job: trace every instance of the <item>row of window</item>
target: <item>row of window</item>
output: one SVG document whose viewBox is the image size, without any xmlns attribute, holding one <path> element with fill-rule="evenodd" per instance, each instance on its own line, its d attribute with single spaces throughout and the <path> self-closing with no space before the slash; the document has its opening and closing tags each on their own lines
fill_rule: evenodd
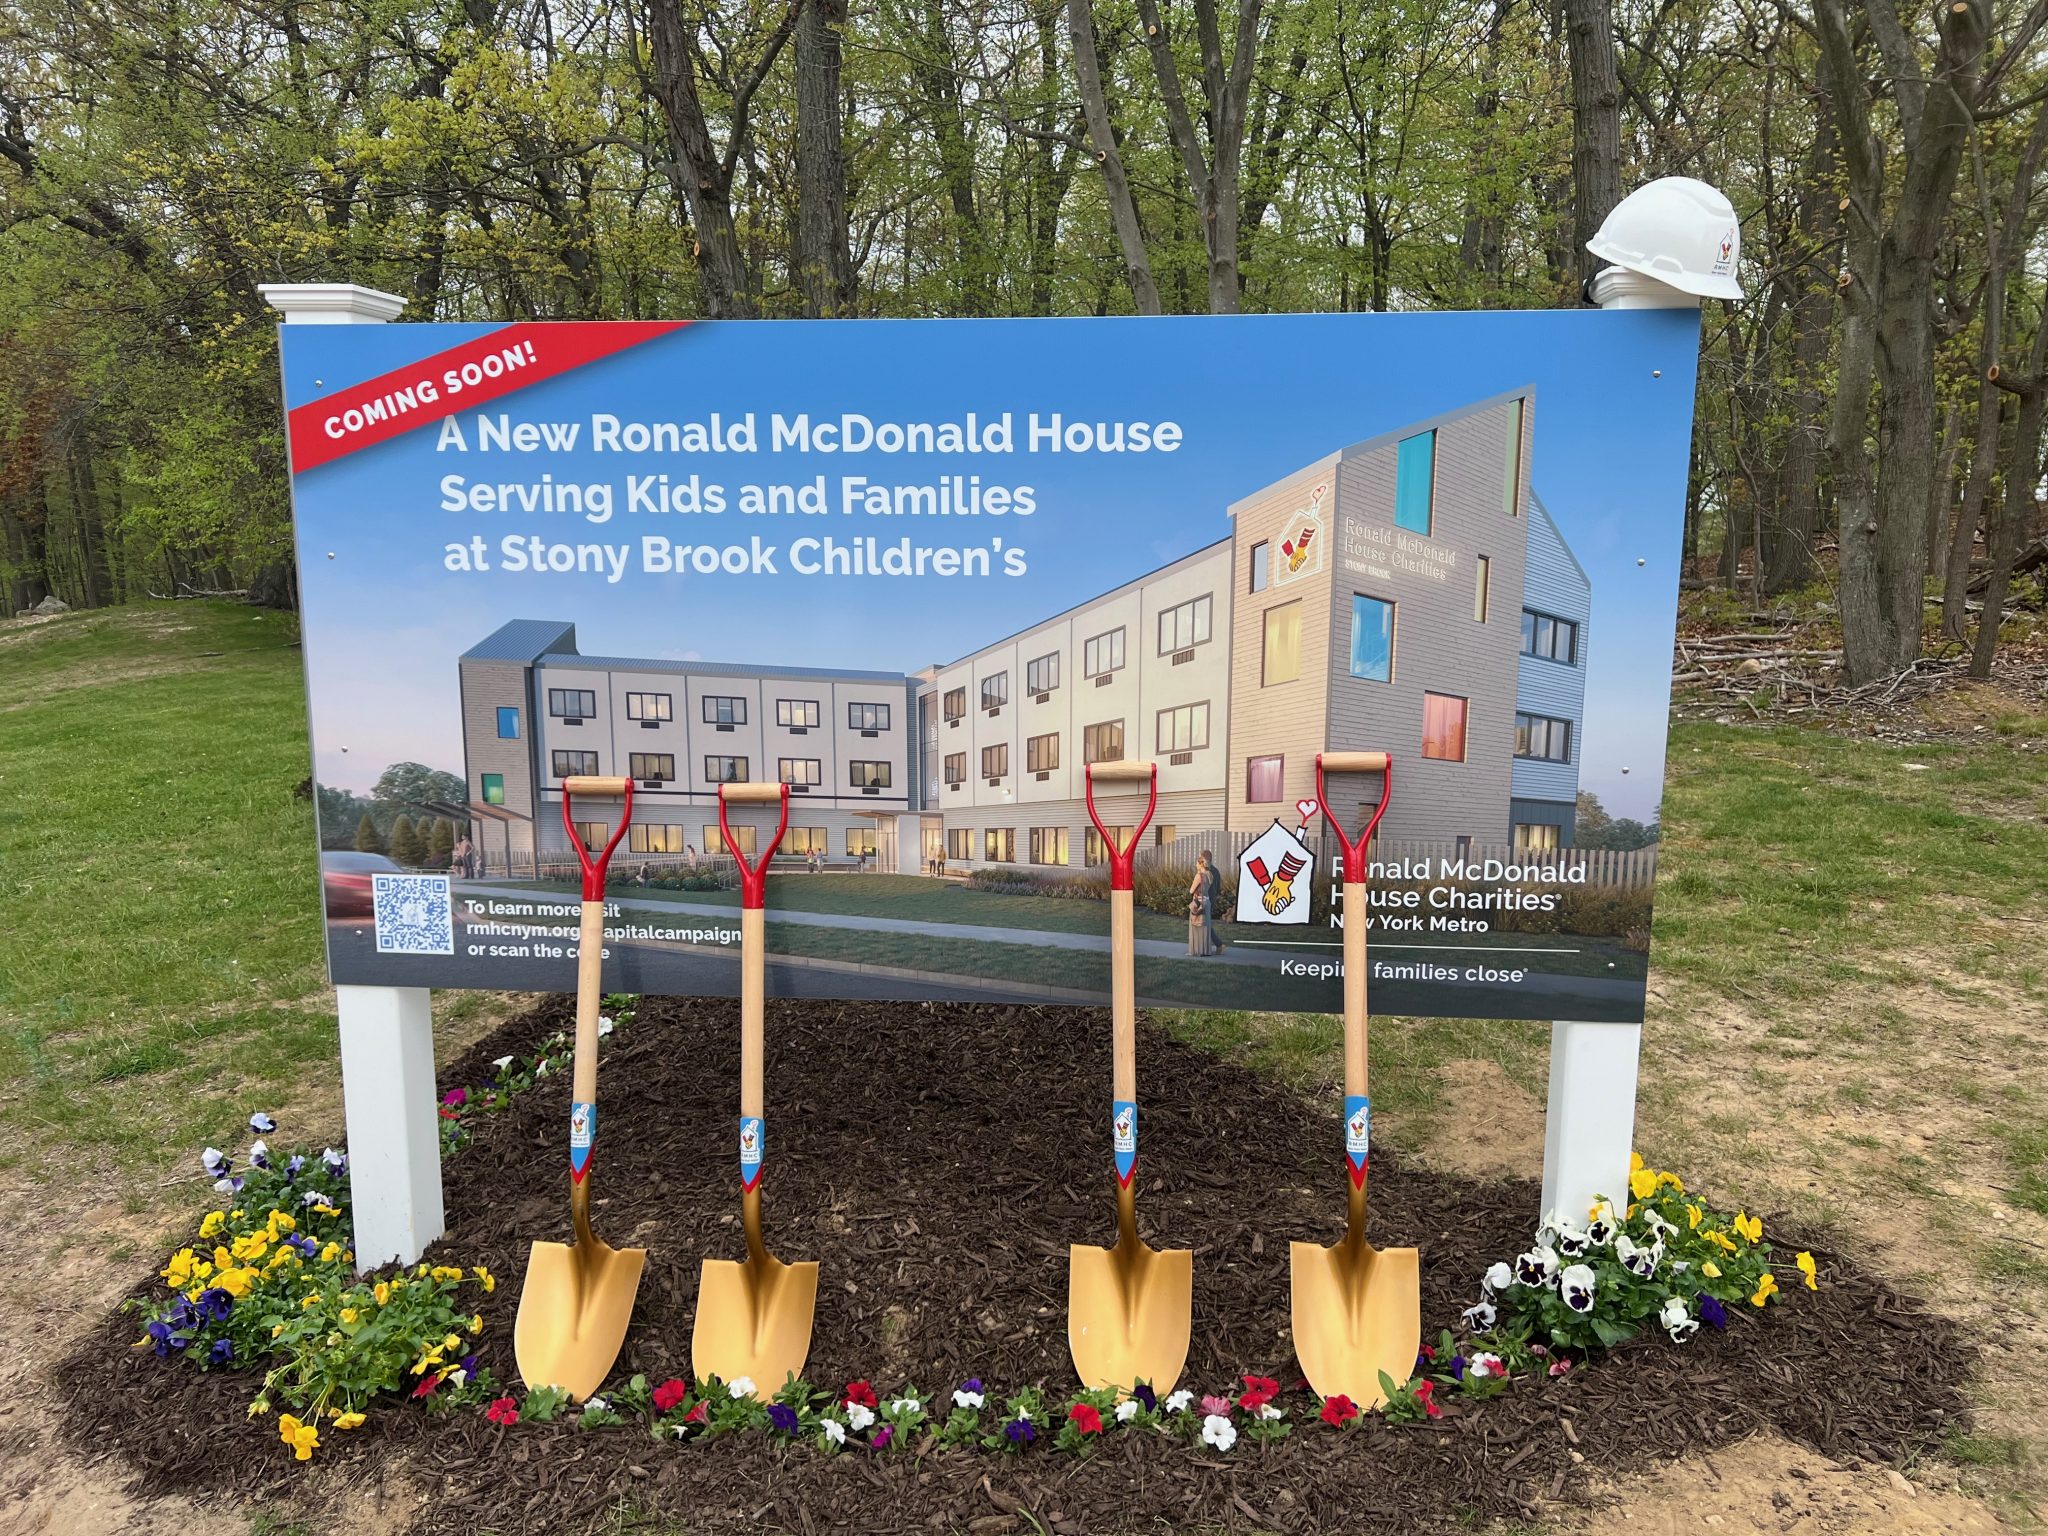
<svg viewBox="0 0 2048 1536">
<path fill-rule="evenodd" d="M 550 715 L 567 720 L 581 720 L 596 716 L 596 693 L 592 690 L 549 688 L 548 699 Z M 673 720 L 673 698 L 669 693 L 628 692 L 625 697 L 628 720 L 665 722 Z M 776 725 L 787 728 L 815 729 L 820 725 L 821 713 L 818 700 L 780 699 L 776 701 Z M 703 721 L 708 724 L 743 725 L 748 722 L 747 698 L 735 696 L 703 696 Z M 885 731 L 891 728 L 891 704 L 854 702 L 848 705 L 847 728 L 857 731 Z M 498 708 L 498 735 L 504 739 L 518 739 L 518 709 L 507 706 Z"/>
<path fill-rule="evenodd" d="M 1159 710 L 1155 718 L 1156 751 L 1168 754 L 1205 749 L 1209 744 L 1210 704 L 1206 701 Z M 1124 721 L 1116 720 L 1084 726 L 1082 734 L 1083 764 L 1121 760 L 1124 756 Z M 1031 736 L 1026 741 L 1026 767 L 1030 773 L 1050 772 L 1060 767 L 1060 736 L 1057 732 Z M 1006 777 L 1009 771 L 1009 743 L 998 743 L 981 748 L 980 773 L 986 779 Z M 967 755 L 964 751 L 945 755 L 943 763 L 945 783 L 956 787 L 966 781 Z"/>
<path fill-rule="evenodd" d="M 1165 657 L 1206 643 L 1213 637 L 1213 597 L 1203 594 L 1158 614 L 1158 654 Z M 1127 663 L 1126 626 L 1119 626 L 1083 641 L 1084 677 L 1091 679 L 1124 669 Z M 1060 687 L 1060 653 L 1054 652 L 1027 661 L 1025 668 L 1026 693 L 1036 696 L 1052 693 Z M 982 679 L 979 698 L 984 709 L 1000 708 L 1009 701 L 1009 677 L 1007 669 Z M 941 711 L 948 722 L 964 718 L 967 710 L 967 688 L 963 686 L 945 691 Z"/>
<path fill-rule="evenodd" d="M 688 840 L 688 829 L 681 824 L 636 822 L 628 830 L 628 846 L 633 853 L 694 856 L 698 848 Z M 826 828 L 788 826 L 777 848 L 778 856 L 804 857 L 831 852 Z M 742 857 L 754 858 L 758 845 L 759 830 L 751 825 L 734 826 L 730 846 L 716 823 L 703 825 L 700 842 L 705 851 L 714 854 L 736 846 Z M 876 831 L 872 828 L 845 829 L 844 852 L 849 857 L 874 856 L 876 849 Z M 592 851 L 600 850 L 611 833 L 608 822 L 580 822 L 576 823 L 579 839 Z"/>
<path fill-rule="evenodd" d="M 630 753 L 629 776 L 637 781 L 673 781 L 676 777 L 674 755 L 666 753 Z M 704 777 L 712 783 L 744 783 L 750 778 L 750 759 L 745 756 L 714 754 L 704 757 Z M 552 773 L 557 779 L 578 775 L 595 775 L 599 772 L 597 752 L 558 748 L 550 753 Z M 887 761 L 851 760 L 848 765 L 851 788 L 885 788 L 891 786 L 893 766 Z M 822 783 L 822 765 L 820 759 L 778 758 L 778 779 L 787 784 L 815 786 Z M 486 803 L 502 803 L 502 775 L 486 775 Z M 488 791 L 492 780 L 496 780 L 499 799 L 491 800 Z"/>
<path fill-rule="evenodd" d="M 1016 828 L 983 828 L 978 837 L 974 828 L 948 828 L 944 839 L 947 858 L 968 861 L 978 858 L 987 863 L 1016 863 Z M 1029 864 L 1067 866 L 1070 862 L 1069 828 L 1062 826 L 1026 828 L 1026 860 Z M 1110 851 L 1101 834 L 1092 826 L 1084 831 L 1084 864 L 1093 865 L 1106 862 Z M 1154 843 L 1162 847 L 1175 841 L 1178 833 L 1173 826 L 1154 824 Z M 1113 826 L 1108 829 L 1118 848 L 1127 842 L 1132 832 L 1128 826 Z"/>
</svg>

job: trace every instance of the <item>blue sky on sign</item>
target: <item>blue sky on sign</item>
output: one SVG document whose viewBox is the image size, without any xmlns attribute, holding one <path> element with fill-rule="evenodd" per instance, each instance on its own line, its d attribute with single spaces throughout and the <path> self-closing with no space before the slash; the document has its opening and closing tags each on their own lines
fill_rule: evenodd
<svg viewBox="0 0 2048 1536">
<path fill-rule="evenodd" d="M 1228 503 L 1336 449 L 1528 384 L 1536 388 L 1532 482 L 1590 577 L 1594 592 L 1582 778 L 1615 815 L 1653 816 L 1660 795 L 1698 328 L 1693 311 L 1203 317 L 1181 319 L 702 323 L 502 398 L 483 410 L 524 422 L 585 422 L 574 452 L 477 452 L 472 411 L 461 415 L 471 452 L 437 451 L 437 423 L 307 472 L 294 485 L 317 773 L 322 783 L 364 791 L 388 762 L 407 758 L 461 771 L 455 657 L 508 618 L 573 621 L 585 653 L 911 671 L 952 659 L 1229 534 Z M 820 533 L 1024 547 L 1030 574 L 977 580 L 821 578 L 628 574 L 615 585 L 597 574 L 445 571 L 444 545 L 483 534 L 494 564 L 504 534 L 636 546 L 645 532 L 726 544 L 758 531 L 774 543 Z M 1030 518 L 784 518 L 627 514 L 622 489 L 627 474 L 697 475 L 725 486 L 861 474 L 884 485 L 979 474 L 983 485 L 1032 486 L 1038 509 Z M 489 331 L 489 326 L 292 326 L 284 329 L 285 404 L 296 406 Z M 769 413 L 833 418 L 851 410 L 881 422 L 1014 417 L 1020 452 L 1004 455 L 768 453 Z M 599 410 L 638 422 L 759 418 L 761 452 L 683 457 L 591 452 L 588 417 Z M 474 482 L 612 481 L 617 511 L 601 526 L 572 513 L 440 511 L 442 477 L 452 473 Z M 1185 436 L 1178 451 L 1118 455 L 1021 452 L 1030 413 L 1076 421 L 1175 421 Z"/>
</svg>

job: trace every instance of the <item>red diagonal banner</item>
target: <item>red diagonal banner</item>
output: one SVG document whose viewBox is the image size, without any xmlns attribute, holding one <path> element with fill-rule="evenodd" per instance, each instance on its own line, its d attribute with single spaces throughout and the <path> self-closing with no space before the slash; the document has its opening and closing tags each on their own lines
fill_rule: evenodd
<svg viewBox="0 0 2048 1536">
<path fill-rule="evenodd" d="M 689 321 L 645 322 L 515 323 L 295 408 L 287 416 L 292 472 L 301 473 L 343 456 L 687 326 Z"/>
</svg>

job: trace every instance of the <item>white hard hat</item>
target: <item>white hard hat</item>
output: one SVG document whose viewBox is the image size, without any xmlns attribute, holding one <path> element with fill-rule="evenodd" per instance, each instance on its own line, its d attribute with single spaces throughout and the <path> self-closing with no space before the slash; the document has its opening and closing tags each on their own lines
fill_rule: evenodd
<svg viewBox="0 0 2048 1536">
<path fill-rule="evenodd" d="M 1689 177 L 1666 177 L 1649 182 L 1622 200 L 1609 214 L 1586 248 L 1601 260 L 1648 277 L 1694 296 L 1740 300 L 1742 291 L 1735 275 L 1740 253 L 1739 223 L 1729 200 L 1713 186 Z"/>
</svg>

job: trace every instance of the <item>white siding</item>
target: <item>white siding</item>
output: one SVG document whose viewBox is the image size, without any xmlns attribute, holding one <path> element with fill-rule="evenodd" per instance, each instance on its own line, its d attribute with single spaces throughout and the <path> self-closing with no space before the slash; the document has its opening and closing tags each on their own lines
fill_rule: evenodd
<svg viewBox="0 0 2048 1536">
<path fill-rule="evenodd" d="M 1590 645 L 1590 584 L 1545 508 L 1533 495 L 1528 498 L 1528 547 L 1524 581 L 1524 606 L 1580 624 L 1576 665 L 1525 656 L 1519 656 L 1517 710 L 1572 721 L 1572 761 L 1565 763 L 1519 759 L 1514 762 L 1513 791 L 1516 798 L 1574 802 L 1577 796 L 1587 657 Z"/>
</svg>

